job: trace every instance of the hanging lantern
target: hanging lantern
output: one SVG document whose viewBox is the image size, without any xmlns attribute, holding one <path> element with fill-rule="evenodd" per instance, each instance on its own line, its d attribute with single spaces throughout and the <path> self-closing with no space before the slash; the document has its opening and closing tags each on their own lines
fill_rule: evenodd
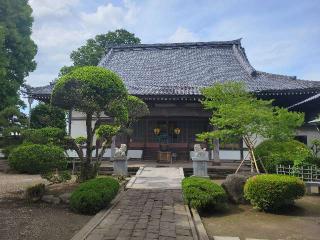
<svg viewBox="0 0 320 240">
<path fill-rule="evenodd" d="M 178 135 L 180 134 L 181 130 L 180 128 L 175 128 L 174 131 L 175 134 Z"/>
<path fill-rule="evenodd" d="M 154 128 L 153 131 L 155 135 L 159 135 L 160 131 L 160 128 Z"/>
</svg>

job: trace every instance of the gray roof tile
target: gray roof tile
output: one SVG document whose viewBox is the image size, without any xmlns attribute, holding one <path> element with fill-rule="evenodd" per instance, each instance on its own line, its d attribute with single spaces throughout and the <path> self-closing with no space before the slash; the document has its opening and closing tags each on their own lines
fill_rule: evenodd
<svg viewBox="0 0 320 240">
<path fill-rule="evenodd" d="M 109 69 L 120 75 L 124 81 L 130 94 L 139 95 L 200 95 L 200 88 L 210 86 L 217 82 L 236 81 L 241 81 L 245 83 L 249 91 L 255 92 L 291 90 L 320 89 L 320 82 L 300 80 L 294 77 L 267 73 L 255 70 L 249 62 L 239 39 L 233 41 L 211 42 L 180 43 L 160 44 L 145 44 L 117 46 L 110 47 L 104 58 L 101 61 L 99 65 Z M 40 92 L 48 93 L 52 91 L 52 86 L 41 88 L 34 88 L 33 93 Z"/>
</svg>

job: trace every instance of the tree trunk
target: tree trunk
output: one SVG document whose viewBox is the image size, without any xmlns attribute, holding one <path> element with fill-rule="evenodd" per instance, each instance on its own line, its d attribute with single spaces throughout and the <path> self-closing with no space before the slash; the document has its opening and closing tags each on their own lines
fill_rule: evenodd
<svg viewBox="0 0 320 240">
<path fill-rule="evenodd" d="M 87 134 L 86 145 L 86 156 L 83 161 L 81 168 L 80 177 L 80 181 L 85 181 L 94 177 L 95 177 L 95 173 L 93 172 L 92 159 L 92 144 L 93 140 L 92 123 L 92 114 L 88 113 L 87 112 L 86 121 L 86 130 Z"/>
<path fill-rule="evenodd" d="M 214 163 L 219 164 L 220 164 L 219 148 L 219 139 L 214 139 L 213 142 L 213 147 L 214 145 L 213 152 L 213 157 Z"/>
<path fill-rule="evenodd" d="M 116 136 L 114 136 L 112 137 L 111 150 L 111 160 L 113 160 L 115 154 L 116 142 Z"/>
</svg>

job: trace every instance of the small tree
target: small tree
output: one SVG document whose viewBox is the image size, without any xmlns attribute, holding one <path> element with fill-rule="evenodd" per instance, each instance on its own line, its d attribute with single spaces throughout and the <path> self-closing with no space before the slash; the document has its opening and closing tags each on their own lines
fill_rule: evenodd
<svg viewBox="0 0 320 240">
<path fill-rule="evenodd" d="M 149 109 L 147 105 L 144 101 L 139 98 L 135 96 L 129 95 L 128 98 L 127 102 L 128 114 L 128 121 L 124 127 L 123 130 L 125 133 L 127 137 L 127 146 L 131 135 L 133 130 L 132 128 L 134 123 L 138 121 L 141 118 L 150 114 Z"/>
<path fill-rule="evenodd" d="M 30 127 L 35 129 L 47 127 L 54 127 L 59 128 L 65 130 L 66 128 L 66 116 L 65 111 L 59 108 L 46 104 L 40 103 L 42 104 L 39 104 L 31 110 L 30 123 Z"/>
<path fill-rule="evenodd" d="M 212 115 L 210 119 L 210 123 L 216 130 L 209 132 L 198 134 L 198 139 L 204 141 L 211 141 L 218 138 L 223 142 L 233 142 L 241 138 L 247 146 L 253 170 L 253 166 L 259 174 L 260 173 L 254 152 L 256 140 L 258 136 L 266 138 L 273 138 L 276 140 L 287 140 L 293 138 L 296 128 L 300 126 L 304 120 L 304 115 L 301 113 L 291 112 L 282 108 L 272 106 L 272 100 L 264 100 L 258 99 L 246 90 L 243 84 L 236 82 L 229 82 L 224 84 L 215 84 L 214 86 L 203 89 L 202 93 L 205 98 L 202 103 L 206 110 L 212 111 Z"/>
<path fill-rule="evenodd" d="M 52 93 L 52 104 L 67 110 L 73 109 L 84 113 L 86 118 L 86 140 L 85 144 L 86 152 L 86 156 L 83 156 L 80 144 L 77 144 L 74 139 L 69 139 L 69 142 L 78 154 L 81 161 L 80 181 L 82 181 L 95 177 L 97 173 L 98 166 L 103 155 L 102 150 L 94 164 L 92 163 L 93 141 L 94 135 L 98 132 L 98 137 L 104 137 L 104 145 L 110 141 L 111 135 L 116 134 L 116 131 L 109 131 L 106 126 L 110 126 L 114 125 L 119 126 L 125 124 L 128 119 L 127 109 L 123 103 L 127 100 L 127 91 L 120 77 L 113 72 L 102 67 L 88 66 L 86 67 L 80 67 L 61 77 L 57 82 Z M 107 125 L 102 117 L 102 113 L 111 118 Z M 93 119 L 96 122 L 93 124 Z"/>
</svg>

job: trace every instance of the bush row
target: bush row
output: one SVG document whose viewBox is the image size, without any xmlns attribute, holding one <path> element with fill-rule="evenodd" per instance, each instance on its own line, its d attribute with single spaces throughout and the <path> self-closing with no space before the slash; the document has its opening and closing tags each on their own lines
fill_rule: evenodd
<svg viewBox="0 0 320 240">
<path fill-rule="evenodd" d="M 70 205 L 73 210 L 80 213 L 87 214 L 94 214 L 107 206 L 117 194 L 120 186 L 118 181 L 111 177 L 104 177 L 102 178 L 98 178 L 87 181 L 79 185 L 79 186 L 72 194 L 70 200 Z"/>
<path fill-rule="evenodd" d="M 292 176 L 281 175 L 271 174 L 264 174 L 260 175 L 254 176 L 248 179 L 244 187 L 244 194 L 246 199 L 250 200 L 251 204 L 256 207 L 262 210 L 267 211 L 277 211 L 285 206 L 293 204 L 295 199 L 302 197 L 305 193 L 305 186 L 302 180 L 296 177 Z"/>
<path fill-rule="evenodd" d="M 281 142 L 270 139 L 263 142 L 256 147 L 255 151 L 256 157 L 262 161 L 264 166 L 269 173 L 276 173 L 276 166 L 280 164 L 285 165 L 290 165 L 299 166 L 303 164 L 312 163 L 311 161 L 312 153 L 310 149 L 304 144 L 300 142 L 295 140 L 285 141 Z"/>
<path fill-rule="evenodd" d="M 214 208 L 222 205 L 226 202 L 227 198 L 226 193 L 222 187 L 208 179 L 197 177 L 189 177 L 182 180 L 182 189 L 184 198 L 186 203 L 190 205 L 190 206 L 199 210 L 202 210 L 210 208 Z"/>
<path fill-rule="evenodd" d="M 63 149 L 57 146 L 52 145 L 32 144 L 28 144 L 26 145 L 21 145 L 15 148 L 10 154 L 8 159 L 10 167 L 21 173 L 28 173 L 32 174 L 41 173 L 46 173 L 55 169 L 62 170 L 66 169 L 67 165 L 67 161 L 64 155 Z"/>
</svg>

